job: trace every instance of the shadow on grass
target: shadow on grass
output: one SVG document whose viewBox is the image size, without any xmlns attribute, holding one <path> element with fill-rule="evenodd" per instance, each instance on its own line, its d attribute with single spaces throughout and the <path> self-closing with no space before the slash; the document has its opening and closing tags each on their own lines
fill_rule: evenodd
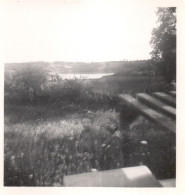
<svg viewBox="0 0 185 195">
<path fill-rule="evenodd" d="M 46 120 L 52 121 L 53 119 L 57 120 L 58 119 L 64 118 L 65 116 L 74 114 L 75 113 L 83 113 L 83 111 L 79 106 L 71 105 L 62 106 L 48 105 L 46 103 L 45 107 L 44 105 L 9 105 L 5 104 L 4 107 L 5 119 L 5 123 L 14 123 L 32 122 L 37 123 L 41 121 L 48 121 Z"/>
</svg>

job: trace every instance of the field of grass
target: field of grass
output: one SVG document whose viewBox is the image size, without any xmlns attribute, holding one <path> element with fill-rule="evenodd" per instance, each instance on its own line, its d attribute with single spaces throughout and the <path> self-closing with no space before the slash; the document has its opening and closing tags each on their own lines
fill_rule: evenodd
<svg viewBox="0 0 185 195">
<path fill-rule="evenodd" d="M 4 186 L 63 186 L 63 176 L 78 173 L 89 172 L 93 167 L 91 161 L 91 154 L 87 152 L 83 152 L 79 149 L 80 139 L 80 134 L 83 129 L 82 124 L 82 120 L 86 115 L 87 111 L 92 111 L 95 115 L 92 126 L 96 134 L 97 138 L 102 141 L 97 143 L 96 160 L 97 164 L 96 168 L 100 170 L 141 165 L 142 164 L 147 165 L 155 176 L 160 179 L 175 177 L 176 150 L 175 135 L 160 128 L 141 118 L 137 118 L 138 123 L 133 123 L 136 116 L 135 112 L 127 109 L 123 104 L 120 108 L 119 100 L 116 95 L 120 93 L 128 93 L 134 96 L 138 92 L 166 91 L 170 89 L 170 85 L 161 78 L 151 79 L 145 76 L 136 77 L 114 76 L 110 76 L 96 80 L 74 81 L 69 81 L 54 83 L 47 83 L 42 91 L 31 101 L 25 92 L 24 88 L 16 88 L 24 93 L 18 93 L 9 82 L 5 88 L 5 124 L 4 135 L 5 139 L 4 160 Z M 110 119 L 114 119 L 119 122 L 119 127 L 122 137 L 122 146 L 119 151 L 109 150 L 109 167 L 102 165 L 102 160 L 106 157 L 105 150 L 102 149 L 102 143 L 109 134 L 106 128 L 107 123 Z M 123 154 L 123 165 L 116 161 L 119 159 L 111 158 L 117 152 Z M 107 147 L 111 147 L 115 143 L 111 142 Z"/>
<path fill-rule="evenodd" d="M 81 166 L 85 166 L 79 164 L 85 156 L 77 153 L 76 148 L 77 137 L 82 129 L 81 125 L 78 120 L 59 120 L 61 121 L 45 122 L 41 122 L 37 124 L 31 123 L 26 123 L 10 125 L 5 125 L 5 185 L 22 186 L 52 186 L 56 183 L 62 185 L 63 174 L 69 174 L 81 172 L 83 170 L 87 170 Z"/>
<path fill-rule="evenodd" d="M 83 110 L 77 108 L 62 114 L 54 108 L 36 108 L 33 106 L 28 106 L 24 108 L 19 106 L 11 106 L 6 107 L 5 122 L 5 144 L 4 159 L 5 165 L 4 186 L 63 186 L 63 176 L 73 174 L 87 172 L 91 171 L 92 165 L 91 166 L 90 155 L 88 152 L 83 153 L 79 150 L 78 146 L 80 142 L 79 136 L 83 129 L 81 121 L 84 116 Z M 121 150 L 124 159 L 124 163 L 123 167 L 135 166 L 143 164 L 147 165 L 157 178 L 167 178 L 175 176 L 175 136 L 172 134 L 161 129 L 142 119 L 138 119 L 139 123 L 130 125 L 126 121 L 122 121 L 120 128 L 123 138 L 123 144 Z M 119 114 L 113 110 L 98 110 L 95 112 L 95 118 L 93 124 L 94 129 L 97 131 L 97 136 L 101 138 L 103 130 L 103 140 L 105 140 L 107 133 L 105 129 L 102 130 L 102 124 L 105 124 L 107 119 L 112 118 L 119 120 Z M 99 151 L 96 157 L 98 162 L 100 161 L 102 155 L 101 150 L 101 143 L 98 144 Z M 112 168 L 117 168 L 117 164 L 113 162 L 110 162 L 114 164 Z M 142 144 L 143 140 L 145 144 Z"/>
<path fill-rule="evenodd" d="M 170 87 L 169 83 L 168 83 L 161 77 L 157 77 L 153 79 L 152 79 L 147 76 L 118 76 L 114 75 L 112 76 L 106 76 L 102 78 L 97 81 L 91 81 L 91 83 L 93 91 L 100 93 L 118 94 L 119 93 L 128 93 L 132 92 L 133 94 L 138 93 L 146 92 L 148 93 L 158 91 L 169 91 Z"/>
<path fill-rule="evenodd" d="M 35 121 L 33 117 L 28 119 L 26 115 L 20 116 L 23 110 L 19 107 L 14 106 L 10 108 L 6 108 L 7 112 L 5 118 L 5 181 L 5 185 L 16 186 L 48 186 L 63 185 L 63 176 L 66 175 L 85 172 L 89 172 L 92 167 L 90 160 L 90 154 L 87 152 L 81 152 L 78 147 L 80 134 L 83 129 L 81 123 L 83 115 L 81 111 L 75 113 L 72 112 L 62 116 L 56 111 L 51 112 L 51 109 L 43 108 L 44 109 L 42 113 L 44 119 Z M 100 128 L 106 119 L 111 118 L 117 118 L 119 114 L 112 110 L 108 110 L 106 111 L 98 111 L 95 113 L 96 117 L 93 123 L 93 127 L 100 136 Z M 22 120 L 21 122 L 12 121 L 15 115 L 11 111 L 16 110 Z M 24 113 L 28 112 L 32 115 L 34 110 L 33 107 L 26 107 Z M 53 114 L 58 115 L 58 118 L 53 119 Z M 102 150 L 101 149 L 101 145 L 97 146 Z M 48 111 L 50 115 L 46 114 Z M 101 130 L 101 136 L 102 134 L 102 128 Z M 96 157 L 100 159 L 100 156 Z"/>
</svg>

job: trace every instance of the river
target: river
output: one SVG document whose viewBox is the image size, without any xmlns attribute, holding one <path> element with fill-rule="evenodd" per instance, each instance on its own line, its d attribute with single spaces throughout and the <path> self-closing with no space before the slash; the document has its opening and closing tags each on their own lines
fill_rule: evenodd
<svg viewBox="0 0 185 195">
<path fill-rule="evenodd" d="M 78 74 L 70 73 L 61 73 L 63 74 L 58 74 L 60 78 L 65 79 L 63 80 L 68 79 L 68 80 L 79 79 L 98 79 L 104 76 L 109 76 L 115 74 L 113 73 L 89 73 L 85 74 L 77 73 Z M 55 73 L 51 73 L 51 75 L 55 75 Z"/>
</svg>

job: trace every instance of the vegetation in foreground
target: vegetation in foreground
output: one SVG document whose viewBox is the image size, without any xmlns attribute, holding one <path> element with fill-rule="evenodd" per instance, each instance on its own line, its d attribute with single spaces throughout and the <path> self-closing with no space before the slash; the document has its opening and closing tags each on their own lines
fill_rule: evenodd
<svg viewBox="0 0 185 195">
<path fill-rule="evenodd" d="M 79 136 L 82 130 L 81 117 L 84 115 L 79 113 L 68 115 L 69 118 L 65 118 L 55 121 L 54 120 L 50 121 L 25 122 L 16 124 L 7 122 L 5 126 L 5 185 L 16 186 L 54 186 L 63 184 L 63 176 L 66 175 L 87 172 L 91 171 L 91 166 L 90 157 L 88 152 L 82 153 L 78 150 Z M 132 127 L 129 133 L 124 129 L 121 131 L 124 137 L 122 152 L 123 152 L 125 167 L 130 166 L 134 166 L 142 164 L 146 164 L 158 177 L 170 177 L 174 176 L 175 156 L 175 148 L 174 138 L 171 134 L 151 126 L 146 124 L 139 127 Z M 98 132 L 98 136 L 103 133 L 107 135 L 106 129 L 100 128 L 108 118 L 119 118 L 118 113 L 112 110 L 106 111 L 97 111 L 93 125 Z M 100 151 L 101 149 L 101 145 L 99 145 Z M 97 156 L 98 160 L 101 156 Z"/>
<path fill-rule="evenodd" d="M 73 114 L 64 119 L 48 121 L 26 122 L 14 124 L 6 121 L 5 126 L 5 185 L 22 186 L 26 185 L 30 186 L 45 186 L 62 185 L 63 181 L 63 176 L 66 175 L 87 172 L 91 170 L 92 166 L 90 160 L 90 154 L 87 152 L 80 152 L 79 147 L 80 140 L 79 138 L 80 134 L 83 129 L 81 123 L 83 114 Z M 117 113 L 111 110 L 106 112 L 98 111 L 96 113 L 96 118 L 93 124 L 94 128 L 98 131 L 98 135 L 104 136 L 105 129 L 99 127 L 103 125 L 103 121 L 113 118 L 118 118 Z M 99 145 L 99 149 L 101 150 L 101 145 Z M 97 156 L 98 159 L 101 156 Z"/>
<path fill-rule="evenodd" d="M 123 153 L 123 167 L 135 166 L 143 164 L 147 165 L 157 178 L 167 178 L 175 176 L 175 136 L 147 122 L 140 121 L 139 126 L 133 127 L 132 123 L 137 115 L 134 111 L 128 110 L 126 105 L 121 106 L 117 94 L 122 93 L 128 93 L 134 96 L 138 92 L 164 91 L 169 89 L 169 84 L 159 77 L 156 79 L 150 79 L 145 75 L 136 77 L 112 76 L 93 81 L 85 80 L 70 80 L 51 82 L 47 81 L 47 71 L 42 67 L 34 68 L 30 66 L 19 71 L 12 77 L 5 77 L 5 121 L 4 182 L 5 186 L 63 186 L 63 176 L 66 175 L 87 172 L 91 171 L 91 155 L 87 152 L 82 152 L 79 150 L 80 134 L 83 129 L 81 121 L 89 110 L 95 113 L 93 125 L 98 137 L 102 137 L 102 141 L 106 139 L 108 135 L 107 127 L 108 121 L 112 118 L 120 122 L 119 128 L 123 137 L 122 142 L 122 147 L 119 152 Z M 111 164 L 111 168 L 118 168 L 119 166 L 111 156 L 116 152 L 110 149 L 109 153 Z M 99 150 L 96 159 L 98 163 L 104 155 L 101 141 L 98 146 Z M 99 170 L 103 170 L 108 169 L 105 167 L 98 167 Z"/>
<path fill-rule="evenodd" d="M 58 110 L 53 107 L 48 107 L 22 106 L 10 105 L 5 108 L 5 136 L 4 165 L 4 186 L 63 186 L 63 176 L 91 171 L 92 166 L 89 152 L 80 152 L 79 147 L 80 140 L 79 138 L 82 131 L 82 120 L 86 115 L 86 111 L 82 108 L 77 107 L 71 110 Z M 123 138 L 123 145 L 120 149 L 123 155 L 124 161 L 123 167 L 135 166 L 143 164 L 148 166 L 154 175 L 160 179 L 175 177 L 175 135 L 158 128 L 147 121 L 138 118 L 139 124 L 129 123 L 126 117 L 121 123 L 119 127 Z M 98 139 L 101 136 L 103 141 L 107 138 L 108 134 L 106 126 L 110 119 L 120 120 L 120 114 L 114 110 L 100 110 L 94 111 L 95 117 L 93 121 L 93 126 L 96 131 Z M 99 164 L 102 154 L 101 143 L 98 144 L 99 152 L 96 157 Z M 118 168 L 116 163 L 112 162 L 114 168 Z M 124 109 L 122 116 L 127 115 Z M 111 151 L 110 155 L 114 154 L 114 151 Z"/>
</svg>

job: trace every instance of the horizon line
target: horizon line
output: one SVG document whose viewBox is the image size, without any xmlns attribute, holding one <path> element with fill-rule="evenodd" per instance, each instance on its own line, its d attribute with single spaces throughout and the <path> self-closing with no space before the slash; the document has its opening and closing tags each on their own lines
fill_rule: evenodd
<svg viewBox="0 0 185 195">
<path fill-rule="evenodd" d="M 100 61 L 61 61 L 63 60 L 49 61 L 42 60 L 34 61 L 30 61 L 14 62 L 4 62 L 4 64 L 15 64 L 30 63 L 36 63 L 40 62 L 49 63 L 64 62 L 69 63 L 88 63 L 86 64 L 91 63 L 99 63 L 114 62 L 118 62 L 133 61 L 131 62 L 136 61 L 145 61 L 150 60 L 153 58 L 149 58 L 147 59 L 141 59 L 129 60 L 125 59 L 121 60 L 116 60 Z"/>
</svg>

